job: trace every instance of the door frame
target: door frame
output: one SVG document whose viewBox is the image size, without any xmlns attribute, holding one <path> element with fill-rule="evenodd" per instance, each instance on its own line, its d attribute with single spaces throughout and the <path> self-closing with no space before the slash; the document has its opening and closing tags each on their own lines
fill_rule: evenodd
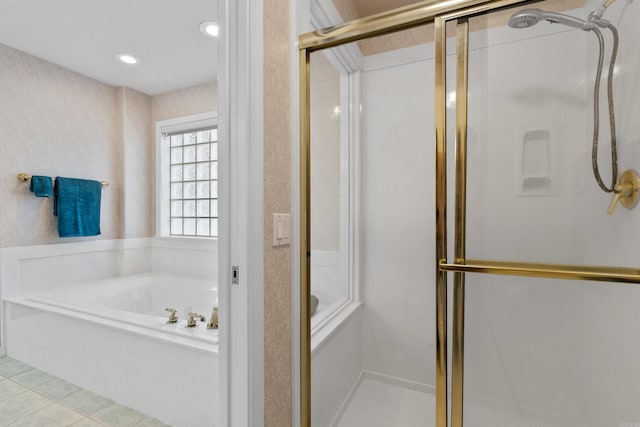
<svg viewBox="0 0 640 427">
<path fill-rule="evenodd" d="M 263 6 L 260 0 L 221 0 L 218 4 L 218 20 L 221 28 L 218 49 L 218 115 L 220 138 L 228 143 L 220 145 L 220 155 L 225 161 L 220 164 L 220 219 L 219 282 L 225 285 L 219 287 L 220 319 L 220 407 L 219 426 L 262 426 L 264 422 L 264 360 L 263 256 L 264 249 L 263 158 Z M 238 284 L 231 284 L 231 266 L 239 267 Z"/>
</svg>

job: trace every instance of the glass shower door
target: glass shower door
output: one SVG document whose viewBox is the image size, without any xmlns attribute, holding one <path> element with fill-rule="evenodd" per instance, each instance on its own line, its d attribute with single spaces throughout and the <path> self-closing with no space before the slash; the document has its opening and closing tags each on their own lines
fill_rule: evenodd
<svg viewBox="0 0 640 427">
<path fill-rule="evenodd" d="M 422 26 L 409 33 L 403 31 L 394 38 L 385 36 L 313 52 L 309 56 L 309 141 L 308 145 L 309 223 L 309 304 L 302 302 L 309 310 L 310 422 L 313 427 L 337 426 L 408 427 L 428 425 L 435 417 L 435 326 L 433 322 L 435 259 L 433 244 L 434 138 L 433 131 L 433 27 Z M 354 64 L 349 62 L 349 53 L 360 60 Z"/>
<path fill-rule="evenodd" d="M 612 187 L 612 138 L 607 90 L 607 70 L 614 42 L 610 28 L 601 27 L 605 48 L 599 98 L 594 100 L 600 40 L 593 31 L 574 28 L 598 5 L 559 1 L 548 1 L 465 17 L 457 16 L 458 39 L 448 38 L 448 44 L 457 44 L 457 70 L 446 70 L 459 84 L 457 91 L 457 133 L 448 132 L 449 153 L 448 168 L 455 170 L 460 183 L 448 193 L 457 193 L 455 223 L 450 223 L 450 260 L 440 268 L 454 273 L 452 388 L 452 426 L 482 426 L 632 426 L 640 423 L 640 366 L 636 336 L 640 326 L 637 310 L 640 294 L 636 236 L 639 211 L 619 205 L 609 215 L 612 193 L 603 192 L 595 178 L 594 163 L 606 186 Z M 618 169 L 616 183 L 626 170 L 638 168 L 636 126 L 631 125 L 630 111 L 638 111 L 638 31 L 632 23 L 640 16 L 639 6 L 622 2 L 608 8 L 604 16 L 617 27 L 621 44 L 613 72 L 613 96 L 615 109 Z M 599 117 L 599 131 L 594 139 L 595 117 Z M 630 196 L 622 186 L 614 191 Z"/>
</svg>

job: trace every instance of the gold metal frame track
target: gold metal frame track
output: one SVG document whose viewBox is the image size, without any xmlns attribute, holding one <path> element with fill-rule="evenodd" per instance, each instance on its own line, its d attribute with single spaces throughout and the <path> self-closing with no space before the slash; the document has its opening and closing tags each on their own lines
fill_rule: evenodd
<svg viewBox="0 0 640 427">
<path fill-rule="evenodd" d="M 439 267 L 442 271 L 465 273 L 477 273 L 542 278 L 610 282 L 634 284 L 640 283 L 640 269 L 602 266 L 601 267 L 535 263 L 475 260 L 467 259 L 461 263 L 441 263 Z"/>
</svg>

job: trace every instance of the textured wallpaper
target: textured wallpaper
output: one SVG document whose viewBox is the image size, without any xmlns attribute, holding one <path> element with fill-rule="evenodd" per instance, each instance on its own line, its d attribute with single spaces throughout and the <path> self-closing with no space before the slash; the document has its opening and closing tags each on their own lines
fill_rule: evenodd
<svg viewBox="0 0 640 427">
<path fill-rule="evenodd" d="M 341 114 L 339 110 L 340 104 L 340 74 L 328 60 L 323 52 L 316 52 L 311 55 L 311 90 L 310 103 L 311 115 L 310 119 L 311 139 L 311 249 L 316 250 L 335 251 L 339 250 L 340 238 L 340 136 Z"/>
<path fill-rule="evenodd" d="M 428 24 L 421 27 L 397 32 L 357 42 L 359 48 L 364 56 L 372 55 L 426 43 L 433 41 L 433 24 Z M 381 12 L 390 9 L 385 3 L 377 1 L 373 2 L 366 0 L 333 0 L 334 5 L 345 22 L 368 16 L 367 11 Z M 514 13 L 516 9 L 506 10 L 476 17 L 470 21 L 470 31 L 476 31 L 506 25 L 510 16 Z M 583 7 L 587 0 L 548 0 L 543 3 L 537 4 L 536 7 L 559 12 Z M 455 25 L 447 25 L 447 37 L 455 37 Z M 520 6 L 520 10 L 532 6 Z"/>
<path fill-rule="evenodd" d="M 211 82 L 204 84 L 198 85 L 168 92 L 151 97 L 151 134 L 154 145 L 156 142 L 155 130 L 156 122 L 166 120 L 215 111 L 217 111 L 218 102 L 217 99 L 217 82 Z M 152 177 L 155 177 L 155 161 L 156 151 L 154 147 L 149 155 L 153 160 L 150 164 L 151 169 L 150 172 Z M 155 212 L 155 196 L 153 202 L 152 212 Z M 154 218 L 152 230 L 155 230 L 155 215 L 152 215 Z"/>
<path fill-rule="evenodd" d="M 271 326 L 264 328 L 264 384 L 265 396 L 264 407 L 265 427 L 283 427 L 292 425 L 292 362 L 291 259 L 290 246 L 272 248 L 272 213 L 291 213 L 291 144 L 290 63 L 292 44 L 290 39 L 289 0 L 275 0 L 264 3 L 264 207 L 264 324 Z"/>
<path fill-rule="evenodd" d="M 122 190 L 122 150 L 117 90 L 113 87 L 0 44 L 0 141 L 0 246 L 5 247 L 76 241 L 96 238 L 58 239 L 57 222 L 52 213 L 53 206 L 52 199 L 36 198 L 29 192 L 29 184 L 17 181 L 16 175 L 22 171 L 33 175 L 65 176 L 109 181 L 110 187 L 103 190 L 101 227 L 103 235 L 97 238 L 117 238 L 122 236 L 119 218 L 119 206 Z"/>
<path fill-rule="evenodd" d="M 125 190 L 122 195 L 122 202 L 120 209 L 123 231 L 122 235 L 127 238 L 151 237 L 154 233 L 155 214 L 152 208 L 155 195 L 154 157 L 155 153 L 152 132 L 153 126 L 151 116 L 151 97 L 147 95 L 128 88 L 118 88 L 122 126 L 123 160 L 122 158 L 123 180 L 123 186 Z"/>
<path fill-rule="evenodd" d="M 152 97 L 152 118 L 154 122 L 207 112 L 217 111 L 217 86 L 215 82 L 212 82 L 156 95 Z"/>
<path fill-rule="evenodd" d="M 155 160 L 154 121 L 217 110 L 217 94 L 215 82 L 156 95 L 152 97 L 128 88 L 116 88 L 4 45 L 0 44 L 0 142 L 0 247 L 7 247 L 101 239 L 148 237 L 154 234 Z M 60 239 L 57 234 L 57 220 L 52 214 L 53 199 L 36 198 L 28 191 L 29 183 L 18 182 L 16 175 L 21 172 L 35 175 L 64 176 L 108 181 L 110 185 L 102 192 L 101 221 L 102 236 L 82 238 Z"/>
</svg>

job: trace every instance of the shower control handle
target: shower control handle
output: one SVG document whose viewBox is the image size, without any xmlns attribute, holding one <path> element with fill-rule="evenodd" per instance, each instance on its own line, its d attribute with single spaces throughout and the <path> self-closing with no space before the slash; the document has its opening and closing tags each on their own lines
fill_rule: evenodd
<svg viewBox="0 0 640 427">
<path fill-rule="evenodd" d="M 619 183 L 614 186 L 614 194 L 608 209 L 608 214 L 613 215 L 618 204 L 618 202 L 626 208 L 631 209 L 637 205 L 639 198 L 640 177 L 635 170 L 631 169 L 627 170 L 621 175 Z"/>
<path fill-rule="evenodd" d="M 613 196 L 607 211 L 608 215 L 613 215 L 616 209 L 618 203 L 623 196 L 624 198 L 622 191 L 623 191 L 622 187 L 618 184 L 616 184 L 614 188 L 614 191 Z"/>
</svg>

